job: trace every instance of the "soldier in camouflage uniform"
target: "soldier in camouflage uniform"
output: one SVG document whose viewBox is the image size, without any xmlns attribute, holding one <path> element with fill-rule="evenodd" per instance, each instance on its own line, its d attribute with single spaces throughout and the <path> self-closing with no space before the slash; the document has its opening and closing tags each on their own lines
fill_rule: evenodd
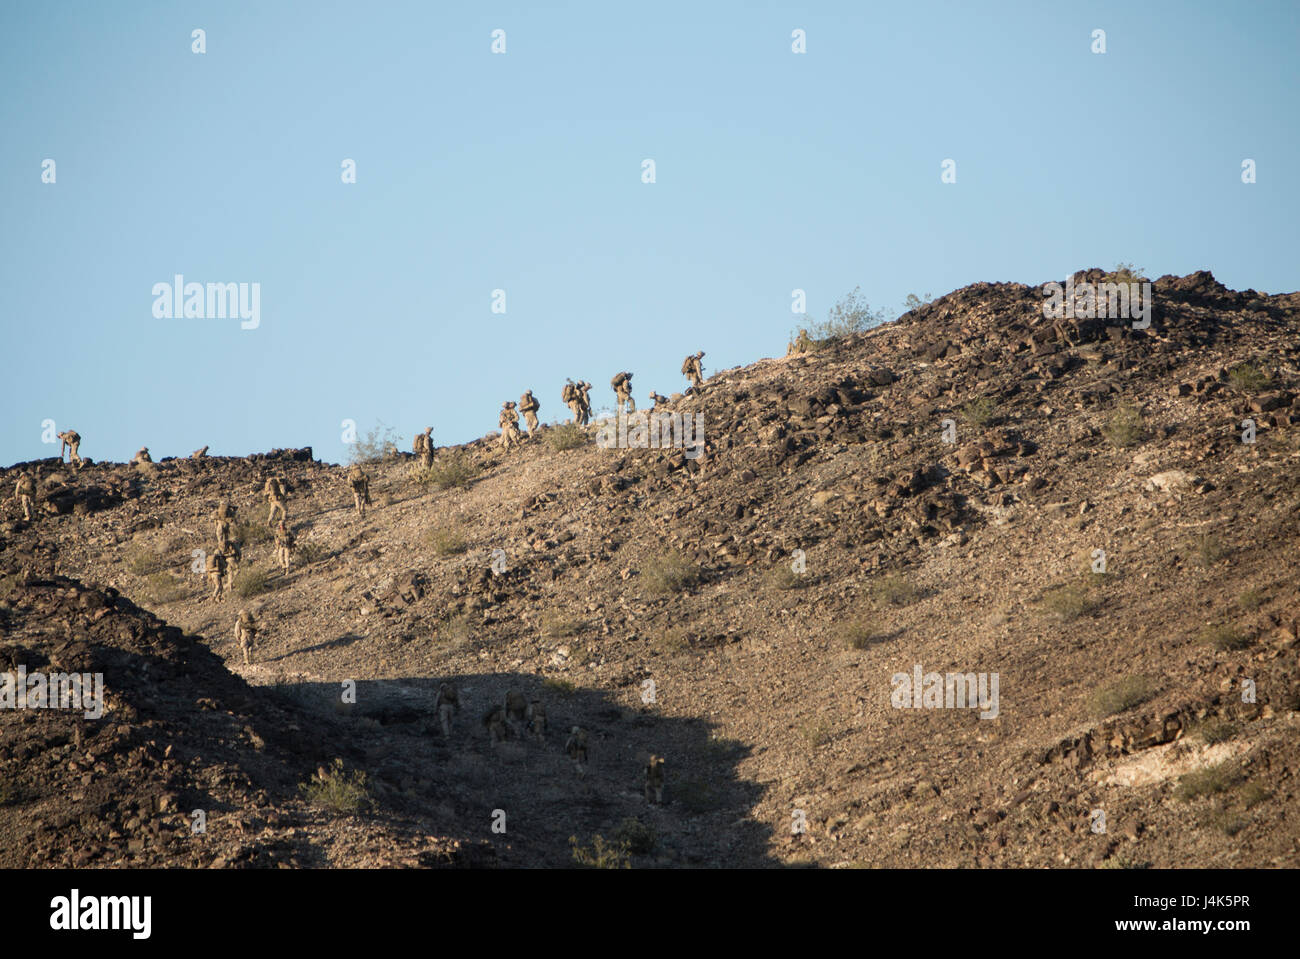
<svg viewBox="0 0 1300 959">
<path fill-rule="evenodd" d="M 267 499 L 271 506 L 267 524 L 269 528 L 273 526 L 278 512 L 281 521 L 287 520 L 287 488 L 280 478 L 273 476 L 267 479 L 264 489 Z"/>
<path fill-rule="evenodd" d="M 292 552 L 295 546 L 295 539 L 292 533 L 288 530 L 282 521 L 275 530 L 276 558 L 286 576 L 290 570 Z"/>
<path fill-rule="evenodd" d="M 224 583 L 224 592 L 229 593 L 233 592 L 236 578 L 242 556 L 240 546 L 232 540 L 228 540 L 226 544 L 220 550 L 220 554 L 224 559 L 225 568 Z"/>
<path fill-rule="evenodd" d="M 31 521 L 32 517 L 32 506 L 35 500 L 37 490 L 35 481 L 30 473 L 24 472 L 19 475 L 15 488 L 14 499 L 18 501 L 22 507 L 24 514 L 24 520 Z"/>
<path fill-rule="evenodd" d="M 536 434 L 539 428 L 539 421 L 536 413 L 540 408 L 540 403 L 534 396 L 532 390 L 528 390 L 521 396 L 518 409 L 524 416 L 530 437 Z"/>
<path fill-rule="evenodd" d="M 219 601 L 226 586 L 226 558 L 221 552 L 209 553 L 206 558 L 206 574 L 213 587 L 212 601 Z"/>
<path fill-rule="evenodd" d="M 499 425 L 501 429 L 500 443 L 506 450 L 522 442 L 518 424 L 518 416 L 515 410 L 515 402 L 508 401 L 504 404 L 499 416 Z"/>
<path fill-rule="evenodd" d="M 235 627 L 235 638 L 243 653 L 245 666 L 251 664 L 251 654 L 255 639 L 258 632 L 258 627 L 251 613 L 247 610 L 242 610 L 238 616 Z"/>
<path fill-rule="evenodd" d="M 636 411 L 635 403 L 631 392 L 632 388 L 631 379 L 633 374 L 623 371 L 615 375 L 611 381 L 611 387 L 615 390 L 617 401 L 617 409 L 621 412 L 626 407 L 628 414 Z"/>
<path fill-rule="evenodd" d="M 808 352 L 812 347 L 812 341 L 806 329 L 801 328 L 795 341 L 789 344 L 787 352 L 787 356 L 797 354 L 802 354 Z"/>
<path fill-rule="evenodd" d="M 652 390 L 649 396 L 652 403 L 652 411 L 660 410 L 665 408 L 670 400 L 666 397 Z"/>
<path fill-rule="evenodd" d="M 589 423 L 591 416 L 591 406 L 589 396 L 589 392 L 592 387 L 591 383 L 584 381 L 579 381 L 577 385 L 579 396 L 579 425 L 585 426 Z"/>
<path fill-rule="evenodd" d="M 142 447 L 131 460 L 129 465 L 136 465 L 153 462 L 147 447 Z"/>
<path fill-rule="evenodd" d="M 681 370 L 682 374 L 687 376 L 697 394 L 703 386 L 703 369 L 701 363 L 705 351 L 700 351 L 695 354 L 685 358 Z"/>
<path fill-rule="evenodd" d="M 64 449 L 69 450 L 70 455 L 69 459 L 71 464 L 78 468 L 82 465 L 82 461 L 79 455 L 78 450 L 81 439 L 80 434 L 73 430 L 67 430 L 57 434 L 62 442 L 61 446 L 60 455 L 61 463 Z"/>
<path fill-rule="evenodd" d="M 355 464 L 350 468 L 347 478 L 354 495 L 354 506 L 358 516 L 364 519 L 364 506 L 372 504 L 369 487 L 370 483 L 368 476 L 360 466 Z"/>
<path fill-rule="evenodd" d="M 432 427 L 426 427 L 423 433 L 416 435 L 413 444 L 413 452 L 418 455 L 421 467 L 426 469 L 432 466 L 433 460 L 433 447 L 431 439 Z"/>
</svg>

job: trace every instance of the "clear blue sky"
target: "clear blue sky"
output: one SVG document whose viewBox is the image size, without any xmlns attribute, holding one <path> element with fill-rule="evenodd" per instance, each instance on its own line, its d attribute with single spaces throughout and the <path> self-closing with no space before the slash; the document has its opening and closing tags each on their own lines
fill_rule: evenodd
<svg viewBox="0 0 1300 959">
<path fill-rule="evenodd" d="M 1153 276 L 1210 268 L 1226 285 L 1275 293 L 1298 288 L 1300 3 L 1202 3 L 295 3 L 7 2 L 0 6 L 0 371 L 4 392 L 0 463 L 54 454 L 40 439 L 43 419 L 82 432 L 84 456 L 124 460 L 143 444 L 159 459 L 210 444 L 215 455 L 311 444 L 323 460 L 344 459 L 340 421 L 391 424 L 404 438 L 430 424 L 440 445 L 494 431 L 501 402 L 534 388 L 547 421 L 565 413 L 558 394 L 566 376 L 591 380 L 600 406 L 611 403 L 610 376 L 632 369 L 637 396 L 681 389 L 681 357 L 704 348 L 706 372 L 782 353 L 792 327 L 791 290 L 806 289 L 812 319 L 857 285 L 873 306 L 897 310 L 909 292 L 941 294 L 976 281 L 1044 282 L 1076 269 L 1132 261 Z M 251 331 L 228 319 L 155 319 L 152 287 L 179 272 L 189 281 L 261 283 L 261 327 Z M 943 159 L 957 160 L 957 183 L 940 183 Z M 1241 183 L 1242 159 L 1256 160 L 1258 183 Z M 357 161 L 357 184 L 340 182 L 344 158 Z M 806 30 L 807 54 L 791 53 L 793 29 Z M 506 30 L 506 54 L 491 54 L 491 32 Z M 655 160 L 657 183 L 641 183 L 642 159 Z M 206 30 L 206 54 L 191 52 L 193 29 Z M 506 315 L 490 312 L 496 288 L 506 290 Z M 56 183 L 40 182 L 44 159 L 56 160 Z M 1106 54 L 1090 52 L 1096 28 L 1106 30 Z"/>
</svg>

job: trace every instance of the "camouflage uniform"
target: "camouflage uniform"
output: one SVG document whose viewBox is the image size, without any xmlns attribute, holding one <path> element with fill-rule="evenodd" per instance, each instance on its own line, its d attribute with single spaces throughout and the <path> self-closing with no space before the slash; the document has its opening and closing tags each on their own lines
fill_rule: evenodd
<svg viewBox="0 0 1300 959">
<path fill-rule="evenodd" d="M 282 521 L 275 531 L 276 555 L 278 562 L 286 575 L 290 570 L 291 557 L 295 544 L 295 538 Z"/>
<path fill-rule="evenodd" d="M 795 341 L 789 344 L 787 352 L 787 356 L 795 354 L 801 354 L 809 351 L 812 346 L 812 342 L 807 330 L 801 328 Z"/>
<path fill-rule="evenodd" d="M 60 454 L 61 462 L 64 449 L 67 448 L 70 454 L 69 460 L 72 465 L 79 467 L 83 464 L 78 452 L 79 446 L 81 439 L 80 434 L 73 430 L 67 430 L 57 434 L 62 442 Z"/>
<path fill-rule="evenodd" d="M 616 374 L 611 381 L 611 386 L 616 393 L 618 410 L 622 411 L 626 405 L 628 414 L 636 411 L 635 403 L 631 391 L 631 373 L 626 371 Z"/>
<path fill-rule="evenodd" d="M 266 482 L 264 490 L 271 507 L 267 525 L 274 526 L 277 511 L 281 521 L 287 521 L 287 512 L 286 505 L 287 491 L 281 480 L 277 477 L 269 477 Z"/>
<path fill-rule="evenodd" d="M 591 416 L 591 408 L 589 396 L 589 392 L 592 387 L 591 383 L 584 381 L 578 381 L 577 388 L 579 395 L 578 401 L 579 407 L 579 425 L 585 426 L 589 423 Z"/>
<path fill-rule="evenodd" d="M 530 436 L 536 434 L 539 428 L 539 421 L 536 413 L 540 408 L 540 404 L 530 389 L 521 396 L 518 408 L 524 416 Z"/>
<path fill-rule="evenodd" d="M 206 574 L 213 587 L 212 601 L 219 601 L 226 586 L 226 557 L 220 552 L 209 554 L 206 559 Z"/>
<path fill-rule="evenodd" d="M 353 465 L 349 471 L 347 479 L 354 494 L 354 506 L 358 516 L 364 518 L 364 507 L 372 503 L 369 490 L 369 478 L 359 465 Z"/>
<path fill-rule="evenodd" d="M 16 484 L 14 497 L 22 506 L 25 520 L 29 522 L 32 518 L 32 507 L 36 494 L 36 483 L 30 474 L 24 473 L 19 476 Z"/>
<path fill-rule="evenodd" d="M 419 456 L 420 466 L 427 469 L 433 465 L 433 448 L 431 437 L 432 427 L 427 427 L 422 434 L 417 434 L 413 443 L 413 451 Z"/>
<path fill-rule="evenodd" d="M 232 540 L 227 542 L 225 546 L 221 548 L 220 553 L 224 560 L 225 572 L 224 580 L 225 584 L 225 592 L 229 593 L 233 591 L 236 577 L 242 556 L 240 547 Z"/>
<path fill-rule="evenodd" d="M 518 424 L 518 415 L 514 412 L 515 402 L 507 401 L 504 405 L 499 415 L 499 424 L 501 431 L 500 444 L 507 449 L 522 442 Z"/>
<path fill-rule="evenodd" d="M 580 392 L 571 379 L 567 380 L 561 394 L 562 400 L 572 413 L 573 416 L 572 423 L 579 423 L 581 418 Z"/>
<path fill-rule="evenodd" d="M 703 387 L 703 369 L 701 363 L 704 354 L 703 350 L 685 358 L 681 370 L 682 374 L 688 377 L 694 389 L 698 392 Z"/>
<path fill-rule="evenodd" d="M 243 653 L 245 665 L 249 665 L 251 661 L 251 653 L 258 629 L 252 614 L 244 609 L 238 616 L 235 627 L 235 638 Z"/>
<path fill-rule="evenodd" d="M 668 398 L 654 391 L 650 392 L 649 397 L 652 403 L 652 411 L 666 408 L 668 402 Z"/>
</svg>

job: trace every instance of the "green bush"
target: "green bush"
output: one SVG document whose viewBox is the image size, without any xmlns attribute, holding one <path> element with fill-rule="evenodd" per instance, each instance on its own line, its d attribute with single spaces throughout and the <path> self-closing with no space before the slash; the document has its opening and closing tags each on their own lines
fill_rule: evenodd
<svg viewBox="0 0 1300 959">
<path fill-rule="evenodd" d="M 867 618 L 859 617 L 840 624 L 836 629 L 836 635 L 839 643 L 847 648 L 860 651 L 868 648 L 872 643 L 875 636 L 875 630 L 874 623 Z"/>
<path fill-rule="evenodd" d="M 579 448 L 587 444 L 589 438 L 586 429 L 574 423 L 550 425 L 543 434 L 546 442 L 550 449 L 556 452 Z"/>
<path fill-rule="evenodd" d="M 393 429 L 380 422 L 376 426 L 352 443 L 348 456 L 348 463 L 353 464 L 372 464 L 395 455 L 400 448 L 401 439 Z"/>
<path fill-rule="evenodd" d="M 651 591 L 659 593 L 676 593 L 695 585 L 700 581 L 700 569 L 679 552 L 673 552 L 651 559 L 643 570 L 644 583 Z"/>
<path fill-rule="evenodd" d="M 996 412 L 996 401 L 990 397 L 979 397 L 966 402 L 959 410 L 959 414 L 964 421 L 973 427 L 982 428 L 986 426 L 994 419 Z"/>
<path fill-rule="evenodd" d="M 330 768 L 320 767 L 310 780 L 299 785 L 299 789 L 313 805 L 341 814 L 354 814 L 371 803 L 366 786 L 366 776 L 364 772 L 354 771 L 349 775 L 344 772 L 342 759 L 336 758 Z"/>
<path fill-rule="evenodd" d="M 1225 761 L 1214 766 L 1190 772 L 1180 777 L 1179 784 L 1174 793 L 1175 798 L 1185 801 L 1204 796 L 1219 794 L 1228 790 L 1240 780 L 1240 773 L 1231 761 Z"/>
<path fill-rule="evenodd" d="M 1193 555 L 1197 563 L 1203 567 L 1208 567 L 1216 563 L 1225 557 L 1227 551 L 1219 537 L 1211 533 L 1201 533 L 1192 539 L 1190 546 Z"/>
<path fill-rule="evenodd" d="M 855 333 L 867 330 L 887 321 L 889 317 L 883 311 L 872 311 L 867 302 L 861 295 L 860 287 L 855 287 L 853 291 L 845 296 L 831 308 L 825 321 L 814 322 L 807 328 L 815 346 L 823 346 L 831 344 Z"/>
<path fill-rule="evenodd" d="M 595 834 L 589 847 L 581 847 L 576 836 L 571 836 L 569 841 L 572 848 L 573 860 L 579 867 L 601 869 L 630 869 L 629 850 L 625 843 L 614 841 L 606 841 L 601 835 Z"/>
<path fill-rule="evenodd" d="M 234 592 L 242 598 L 249 598 L 265 592 L 268 588 L 269 577 L 267 571 L 250 566 L 240 570 L 236 576 L 234 584 Z"/>
<path fill-rule="evenodd" d="M 1097 604 L 1090 594 L 1089 585 L 1086 580 L 1074 583 L 1061 584 L 1046 590 L 1040 601 L 1041 608 L 1063 622 L 1071 622 L 1096 610 Z"/>
<path fill-rule="evenodd" d="M 168 571 L 159 571 L 147 575 L 145 585 L 145 595 L 148 601 L 157 605 L 164 605 L 180 601 L 188 597 L 190 593 L 184 586 L 183 581 L 179 580 Z"/>
<path fill-rule="evenodd" d="M 1145 437 L 1146 431 L 1144 420 L 1139 409 L 1131 404 L 1127 404 L 1118 408 L 1101 428 L 1102 435 L 1117 448 L 1126 448 L 1137 444 Z"/>
<path fill-rule="evenodd" d="M 1151 699 L 1159 692 L 1160 684 L 1154 678 L 1145 676 L 1131 676 L 1094 691 L 1091 700 L 1092 711 L 1095 718 L 1104 718 L 1124 711 Z"/>
<path fill-rule="evenodd" d="M 232 537 L 240 547 L 267 542 L 273 539 L 274 534 L 272 530 L 266 523 L 248 522 L 243 522 L 234 527 Z"/>
<path fill-rule="evenodd" d="M 641 855 L 649 854 L 654 848 L 657 842 L 657 832 L 652 826 L 642 823 L 638 818 L 630 817 L 624 819 L 614 833 L 614 838 L 617 843 L 633 853 Z"/>
<path fill-rule="evenodd" d="M 127 550 L 125 556 L 125 564 L 128 571 L 136 575 L 146 577 L 164 569 L 165 564 L 162 558 L 151 549 L 140 543 L 133 543 Z"/>
<path fill-rule="evenodd" d="M 429 531 L 426 537 L 437 555 L 445 557 L 464 553 L 468 547 L 468 542 L 461 530 L 457 527 L 438 527 Z"/>
<path fill-rule="evenodd" d="M 545 691 L 554 695 L 558 695 L 566 698 L 573 695 L 576 691 L 576 685 L 572 682 L 566 679 L 557 677 L 549 677 L 543 680 L 542 686 Z"/>
<path fill-rule="evenodd" d="M 1228 380 L 1234 388 L 1243 392 L 1256 392 L 1266 389 L 1270 384 L 1270 377 L 1255 365 L 1248 363 L 1242 363 L 1232 368 L 1228 373 Z"/>
<path fill-rule="evenodd" d="M 909 605 L 921 598 L 923 591 L 901 573 L 884 575 L 873 582 L 870 589 L 872 597 L 878 602 L 900 607 Z"/>
<path fill-rule="evenodd" d="M 418 482 L 424 485 L 431 485 L 440 490 L 467 486 L 478 474 L 478 468 L 464 450 L 445 451 L 436 457 L 432 466 L 419 472 L 416 478 Z"/>
<path fill-rule="evenodd" d="M 1208 626 L 1202 629 L 1199 635 L 1199 641 L 1213 646 L 1217 651 L 1235 651 L 1244 649 L 1251 645 L 1252 641 L 1250 636 L 1230 626 L 1224 625 Z"/>
</svg>

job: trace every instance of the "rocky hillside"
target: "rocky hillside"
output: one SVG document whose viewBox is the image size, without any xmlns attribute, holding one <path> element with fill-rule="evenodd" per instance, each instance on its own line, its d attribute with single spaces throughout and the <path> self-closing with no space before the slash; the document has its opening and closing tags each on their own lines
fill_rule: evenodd
<svg viewBox="0 0 1300 959">
<path fill-rule="evenodd" d="M 700 395 L 672 396 L 673 411 L 703 414 L 707 455 L 691 460 L 680 450 L 599 448 L 594 428 L 572 449 L 554 428 L 507 453 L 490 437 L 438 453 L 434 476 L 421 476 L 409 453 L 372 464 L 374 508 L 357 518 L 342 468 L 313 461 L 308 451 L 72 469 L 44 461 L 34 522 L 9 502 L 0 531 L 0 654 L 30 670 L 74 662 L 104 672 L 108 709 L 99 721 L 52 710 L 0 712 L 0 834 L 16 864 L 565 865 L 599 837 L 626 843 L 632 865 L 1101 866 L 1294 866 L 1300 863 L 1296 770 L 1300 769 L 1300 563 L 1300 296 L 1229 291 L 1206 273 L 1158 279 L 1150 329 L 1113 319 L 1045 320 L 1041 290 L 1016 284 L 970 285 L 880 327 L 806 353 L 713 374 Z M 997 700 L 980 708 L 899 708 L 903 679 L 919 673 L 997 675 Z M 238 594 L 213 603 L 193 551 L 215 549 L 213 511 L 221 498 L 235 503 L 243 556 Z M 547 704 L 549 734 L 493 745 L 478 719 L 512 687 Z M 270 474 L 285 478 L 299 555 L 287 576 L 275 566 L 261 487 Z M 366 804 L 349 814 L 298 788 L 335 759 L 365 777 Z M 463 705 L 448 741 L 431 711 L 439 682 L 457 682 Z M 263 624 L 253 664 L 245 667 L 231 628 L 245 607 Z M 665 804 L 647 805 L 640 772 L 651 753 L 666 757 Z M 590 764 L 580 776 L 562 750 L 569 726 L 589 730 Z M 190 834 L 189 813 L 208 809 L 206 834 Z"/>
</svg>

